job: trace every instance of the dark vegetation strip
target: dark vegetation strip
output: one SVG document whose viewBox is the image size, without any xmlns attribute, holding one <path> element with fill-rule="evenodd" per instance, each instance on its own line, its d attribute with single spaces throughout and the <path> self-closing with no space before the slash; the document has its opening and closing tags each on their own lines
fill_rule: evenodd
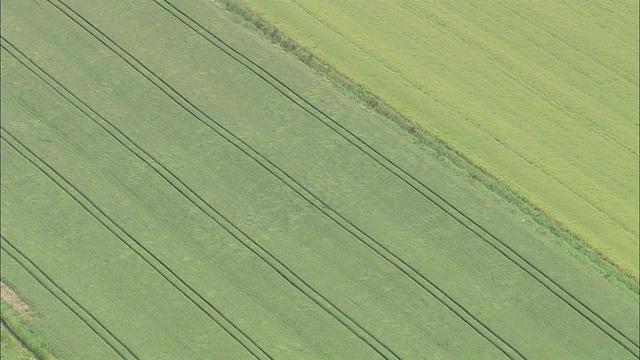
<svg viewBox="0 0 640 360">
<path fill-rule="evenodd" d="M 5 254 L 13 259 L 41 285 L 67 308 L 71 311 L 100 338 L 116 353 L 123 359 L 138 358 L 135 353 L 96 318 L 82 305 L 72 297 L 63 289 L 27 256 L 8 240 L 5 235 L 0 235 L 0 245 Z M 19 153 L 21 152 L 3 137 L 1 138 Z"/>
<path fill-rule="evenodd" d="M 111 43 L 127 55 L 132 60 L 129 60 L 94 34 L 90 33 L 156 86 L 193 116 L 255 161 L 287 185 L 298 194 L 304 198 L 313 206 L 327 214 L 321 209 L 328 206 L 312 194 L 310 195 L 322 203 L 319 205 L 306 197 L 293 185 L 286 181 L 285 177 L 290 179 L 299 187 L 308 193 L 307 190 L 272 163 L 240 139 L 199 109 L 134 57 L 89 23 L 97 31 Z M 332 216 L 332 220 L 349 232 L 397 268 L 407 275 L 420 286 L 427 291 L 479 334 L 510 358 L 515 358 L 502 348 L 498 343 L 504 343 L 523 359 L 525 357 L 514 349 L 475 317 L 440 289 L 410 266 L 389 251 L 380 244 L 374 241 L 375 246 L 361 238 Z M 363 329 L 368 334 L 372 337 L 386 349 L 397 357 L 395 353 Z M 284 264 L 256 243 L 264 251 L 284 267 Z M 132 63 L 136 63 L 146 71 L 144 72 Z M 197 113 L 203 115 L 209 122 L 202 119 Z M 277 175 L 272 168 L 284 175 Z M 164 89 L 160 84 L 165 85 L 169 90 Z M 484 328 L 491 336 L 480 329 Z M 205 202 L 208 207 L 213 210 L 211 206 Z M 366 343 L 373 347 L 370 341 Z M 382 349 L 376 349 L 380 354 Z M 493 336 L 499 340 L 493 340 Z M 461 309 L 456 311 L 455 307 Z M 189 189 L 193 194 L 198 195 Z M 355 228 L 355 224 L 350 225 Z M 344 316 L 348 316 L 340 311 Z M 182 102 L 176 99 L 180 98 Z"/>
<path fill-rule="evenodd" d="M 153 0 L 216 47 L 259 77 L 306 112 L 338 134 L 384 168 L 393 174 L 439 208 L 445 213 L 512 262 L 583 317 L 626 349 L 637 355 L 639 348 L 638 342 L 622 332 L 541 270 L 521 255 L 506 243 L 460 210 L 431 188 L 405 170 L 311 103 L 273 75 L 250 59 L 236 50 L 206 28 L 165 0 L 167 4 L 177 11 L 179 15 L 171 11 L 166 7 L 161 5 L 158 0 Z M 630 343 L 626 345 L 624 339 Z M 623 339 L 618 339 L 620 335 Z"/>
<path fill-rule="evenodd" d="M 251 337 L 233 323 L 215 307 L 144 246 L 115 222 L 91 200 L 56 170 L 49 165 L 14 136 L 4 128 L 0 127 L 3 139 L 14 149 L 58 186 L 118 239 L 141 258 L 177 290 L 188 299 L 256 358 L 267 358 L 272 359 Z M 215 312 L 209 311 L 200 303 L 204 303 Z M 10 142 L 17 142 L 17 146 Z M 12 139 L 9 143 L 8 138 Z"/>
<path fill-rule="evenodd" d="M 6 326 L 20 343 L 24 347 L 39 360 L 53 360 L 56 358 L 54 353 L 50 347 L 37 335 L 33 332 L 26 322 L 27 320 L 11 307 L 6 301 L 2 300 L 0 303 L 0 315 L 2 323 L 2 326 Z M 9 284 L 5 279 L 1 280 L 6 284 Z"/>
<path fill-rule="evenodd" d="M 268 39 L 332 82 L 334 86 L 344 94 L 392 121 L 411 134 L 443 164 L 463 176 L 479 183 L 505 203 L 514 206 L 519 212 L 532 220 L 539 227 L 539 231 L 547 236 L 560 246 L 567 248 L 575 257 L 607 278 L 618 286 L 623 287 L 637 297 L 640 292 L 638 278 L 625 271 L 599 251 L 547 214 L 540 208 L 515 191 L 484 169 L 450 146 L 446 142 L 414 122 L 382 99 L 317 56 L 251 9 L 240 0 L 218 0 L 226 10 L 241 17 L 248 26 Z"/>
<path fill-rule="evenodd" d="M 173 173 L 138 145 L 112 123 L 94 110 L 13 45 L 3 38 L 6 43 L 10 45 L 28 61 L 30 65 L 10 52 L 21 63 L 70 103 L 110 135 L 128 150 L 154 170 L 161 177 L 183 196 L 231 235 L 236 240 L 257 256 L 294 287 L 305 295 L 381 355 L 386 358 L 394 357 L 399 358 L 393 351 L 383 344 L 353 319 L 328 300 L 282 262 L 214 208 Z"/>
<path fill-rule="evenodd" d="M 11 330 L 11 328 L 6 325 L 4 320 L 0 318 L 0 330 L 2 333 L 2 343 L 3 341 L 2 349 L 6 348 L 4 347 L 5 339 L 7 344 L 11 344 L 11 348 L 10 352 L 14 350 L 19 351 L 21 350 L 28 353 L 29 356 L 34 355 L 30 348 Z M 0 311 L 4 312 L 5 311 L 10 309 L 5 306 L 6 302 L 2 299 Z"/>
</svg>

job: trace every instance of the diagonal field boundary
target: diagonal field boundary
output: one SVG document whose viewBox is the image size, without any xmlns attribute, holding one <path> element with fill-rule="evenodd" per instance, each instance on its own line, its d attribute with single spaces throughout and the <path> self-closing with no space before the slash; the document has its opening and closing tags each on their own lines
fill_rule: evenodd
<svg viewBox="0 0 640 360">
<path fill-rule="evenodd" d="M 616 336 L 616 332 L 633 344 L 631 339 L 617 329 L 600 316 L 585 305 L 558 284 L 516 252 L 506 244 L 454 207 L 443 198 L 411 175 L 407 173 L 360 139 L 355 135 L 309 103 L 279 81 L 265 71 L 265 75 L 260 75 L 260 73 L 227 51 L 225 51 L 228 55 L 232 57 L 264 80 L 303 109 L 328 126 L 334 131 L 358 148 L 382 166 L 391 172 L 436 205 L 466 228 L 495 249 L 535 279 L 546 288 L 585 318 L 588 321 L 626 349 L 628 351 L 635 355 L 633 347 L 624 343 L 624 339 L 620 339 Z M 99 33 L 104 39 L 82 26 L 88 31 L 101 42 L 106 45 L 105 41 L 110 43 L 124 53 L 129 57 L 124 56 L 112 47 L 107 46 L 129 64 L 133 66 L 135 70 L 139 72 L 153 82 L 157 86 L 166 93 L 168 92 L 161 88 L 158 81 L 167 87 L 172 90 L 174 96 L 168 95 L 176 102 L 176 95 L 196 110 L 201 113 L 210 121 L 216 122 L 191 103 L 183 96 L 177 92 L 145 66 L 137 61 L 138 60 L 110 39 L 107 35 L 103 33 L 80 15 L 75 12 L 61 1 L 60 2 L 76 16 L 81 19 L 80 22 L 71 15 L 58 7 L 62 11 L 70 18 L 81 26 L 82 21 Z M 293 93 L 289 96 L 286 91 L 278 87 L 275 83 L 268 81 L 266 76 L 270 76 L 278 83 Z M 157 78 L 156 82 L 149 78 L 149 75 L 132 65 L 131 61 L 136 62 L 153 77 Z M 296 102 L 293 96 L 296 96 L 301 99 L 313 109 L 306 109 L 300 102 Z M 227 130 L 223 128 L 221 129 L 226 132 L 251 149 L 248 145 Z M 436 198 L 431 197 L 424 191 L 419 189 L 419 185 L 433 194 Z M 493 333 L 493 331 L 480 323 L 488 332 Z M 489 238 L 482 236 L 483 232 L 489 235 Z M 254 64 L 251 60 L 244 57 L 250 64 Z M 331 121 L 325 120 L 319 115 L 322 115 Z M 394 166 L 402 172 L 394 171 Z M 333 122 L 338 128 L 330 126 Z M 402 177 L 403 171 L 408 177 Z M 207 40 L 216 45 L 210 38 Z M 205 36 L 202 32 L 198 32 L 201 36 Z M 262 159 L 275 166 L 266 159 Z M 394 263 L 394 266 L 398 267 L 398 263 Z M 518 355 L 522 355 L 513 349 Z M 314 114 L 313 110 L 319 114 Z M 368 152 L 367 149 L 373 150 Z M 421 274 L 419 275 L 426 280 Z M 206 30 L 205 33 L 210 34 Z M 339 129 L 343 129 L 342 133 Z M 495 345 L 494 341 L 490 340 Z"/>
<path fill-rule="evenodd" d="M 71 15 L 54 4 L 60 10 L 126 62 L 178 104 L 204 124 L 262 166 L 310 203 L 314 207 L 322 212 L 344 229 L 353 235 L 365 245 L 373 250 L 384 259 L 405 274 L 444 305 L 458 317 L 498 349 L 510 358 L 526 358 L 521 353 L 506 342 L 498 335 L 427 278 L 411 266 L 360 230 L 353 224 L 341 216 L 300 184 L 242 140 L 230 132 L 198 108 L 125 50 L 80 15 L 63 3 L 74 15 Z M 93 28 L 100 36 L 89 30 L 86 26 Z M 335 215 L 331 217 L 329 210 Z M 354 230 L 349 229 L 346 224 Z"/>
<path fill-rule="evenodd" d="M 382 356 L 386 358 L 400 358 L 397 354 L 377 339 L 348 315 L 341 310 L 267 250 L 259 244 L 220 213 L 168 169 L 135 143 L 126 135 L 105 118 L 96 112 L 88 105 L 36 64 L 6 39 L 2 38 L 3 42 L 2 47 L 26 67 L 77 109 L 99 126 L 134 155 L 148 165 L 161 177 L 183 196 L 253 253 L 268 265 L 289 283 L 338 321 Z M 10 46 L 24 57 L 28 63 L 19 58 L 4 45 Z"/>
<path fill-rule="evenodd" d="M 257 359 L 273 358 L 265 351 L 246 333 L 234 324 L 214 306 L 181 278 L 170 268 L 133 237 L 117 224 L 82 192 L 14 136 L 4 128 L 0 126 L 0 136 L 7 144 L 38 169 L 92 216 L 118 239 L 133 251 L 177 290 L 195 305 Z M 213 312 L 206 309 L 208 306 Z"/>
<path fill-rule="evenodd" d="M 138 359 L 135 353 L 92 314 L 66 291 L 62 288 L 48 275 L 25 254 L 20 250 L 2 234 L 0 237 L 0 247 L 2 251 L 14 260 L 36 281 L 67 308 L 73 313 L 104 342 L 119 356 L 123 359 Z"/>
<path fill-rule="evenodd" d="M 625 334 L 581 301 L 540 269 L 526 259 L 504 241 L 479 224 L 435 191 L 388 158 L 338 122 L 311 103 L 259 65 L 229 45 L 213 33 L 166 0 L 152 0 L 157 4 L 216 47 L 253 73 L 314 118 L 319 121 L 358 149 L 381 166 L 393 174 L 479 238 L 515 264 L 593 325 L 637 357 L 640 346 L 637 340 Z"/>
<path fill-rule="evenodd" d="M 449 309 L 459 318 L 498 349 L 510 358 L 524 358 L 524 356 L 478 319 L 423 275 L 369 236 L 365 239 L 346 227 L 342 222 L 349 222 L 342 217 L 329 216 L 329 212 L 323 210 L 327 205 L 250 146 L 218 123 L 198 108 L 125 50 L 71 8 L 67 7 L 75 16 L 69 14 L 58 7 L 66 15 L 106 46 L 167 95 L 175 102 L 200 121 L 255 161 L 268 171 L 278 178 L 317 209 L 321 211 L 344 229 L 353 235 L 364 244 L 405 274 Z M 360 232 L 354 224 L 348 223 L 352 227 Z M 95 32 L 90 31 L 87 26 L 93 28 Z M 287 177 L 293 183 L 287 182 Z M 301 190 L 308 194 L 306 197 Z M 498 344 L 505 346 L 507 350 Z"/>
</svg>

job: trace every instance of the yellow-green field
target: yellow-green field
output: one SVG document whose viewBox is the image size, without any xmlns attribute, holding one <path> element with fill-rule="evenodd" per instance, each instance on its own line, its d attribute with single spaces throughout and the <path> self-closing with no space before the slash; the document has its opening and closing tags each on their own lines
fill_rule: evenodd
<svg viewBox="0 0 640 360">
<path fill-rule="evenodd" d="M 324 61 L 373 93 L 461 153 L 472 162 L 490 173 L 602 253 L 638 281 L 638 4 L 634 1 L 601 2 L 557 1 L 476 2 L 444 1 L 248 1 L 251 8 Z"/>
</svg>

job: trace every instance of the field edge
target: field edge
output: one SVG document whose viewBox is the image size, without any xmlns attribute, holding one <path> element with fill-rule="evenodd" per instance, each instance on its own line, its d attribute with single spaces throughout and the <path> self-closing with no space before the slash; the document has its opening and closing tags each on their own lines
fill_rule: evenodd
<svg viewBox="0 0 640 360">
<path fill-rule="evenodd" d="M 47 345 L 45 341 L 38 336 L 29 326 L 26 319 L 11 306 L 5 299 L 0 299 L 0 318 L 2 322 L 13 334 L 18 342 L 29 350 L 37 359 L 44 360 L 53 360 L 57 359 L 51 348 Z M 15 291 L 15 289 L 7 279 L 3 277 L 2 281 L 6 286 Z M 12 335 L 7 333 L 10 337 Z"/>
<path fill-rule="evenodd" d="M 3 359 L 6 357 L 7 360 L 18 360 L 16 359 L 24 360 L 26 359 L 31 360 L 36 359 L 32 352 L 25 347 L 17 337 L 13 334 L 5 326 L 2 322 L 2 329 L 0 329 L 0 342 L 1 348 L 0 353 Z"/>
<path fill-rule="evenodd" d="M 485 169 L 475 163 L 441 139 L 410 119 L 360 84 L 342 73 L 306 48 L 292 37 L 262 16 L 244 0 L 211 0 L 215 5 L 235 15 L 235 19 L 293 56 L 317 73 L 332 83 L 341 93 L 396 124 L 407 133 L 440 163 L 444 165 L 466 181 L 479 185 L 487 191 L 489 195 L 532 226 L 540 233 L 616 286 L 624 289 L 636 296 L 640 295 L 640 278 L 622 268 L 594 247 L 547 214 L 544 210 L 536 206 L 516 191 L 509 187 Z"/>
</svg>

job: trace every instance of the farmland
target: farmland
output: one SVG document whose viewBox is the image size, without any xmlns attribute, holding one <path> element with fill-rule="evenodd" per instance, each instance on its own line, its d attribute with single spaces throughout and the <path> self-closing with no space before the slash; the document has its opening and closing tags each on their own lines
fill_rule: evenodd
<svg viewBox="0 0 640 360">
<path fill-rule="evenodd" d="M 314 1 L 246 1 L 263 17 L 349 78 L 357 82 L 452 147 L 593 247 L 638 281 L 638 181 L 638 27 L 638 3 L 630 0 L 611 3 L 556 2 L 552 1 L 508 3 L 428 2 L 411 0 L 402 2 Z"/>
<path fill-rule="evenodd" d="M 638 358 L 638 295 L 600 276 L 480 190 L 431 157 L 399 126 L 350 100 L 307 67 L 240 24 L 213 2 L 175 1 L 38 1 L 2 1 L 2 274 L 30 306 L 34 319 L 28 322 L 60 358 L 226 359 L 259 358 L 393 358 Z"/>
</svg>

